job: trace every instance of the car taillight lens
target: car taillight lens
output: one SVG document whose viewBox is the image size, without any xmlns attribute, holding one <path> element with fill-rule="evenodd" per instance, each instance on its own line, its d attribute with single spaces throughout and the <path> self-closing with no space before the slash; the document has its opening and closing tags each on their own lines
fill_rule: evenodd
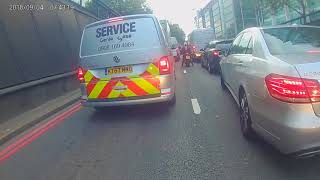
<svg viewBox="0 0 320 180">
<path fill-rule="evenodd" d="M 84 82 L 84 71 L 80 66 L 77 71 L 77 75 L 78 79 L 80 82 Z"/>
<path fill-rule="evenodd" d="M 212 54 L 214 56 L 218 56 L 219 55 L 219 51 L 213 51 Z"/>
<path fill-rule="evenodd" d="M 169 58 L 168 56 L 166 56 L 162 57 L 159 61 L 159 71 L 161 75 L 168 74 L 171 72 L 171 67 L 170 63 Z"/>
<path fill-rule="evenodd" d="M 302 103 L 319 102 L 320 100 L 320 86 L 318 81 L 316 80 L 308 79 L 293 77 L 286 76 L 274 74 L 269 74 L 265 79 L 266 84 L 269 92 L 271 96 L 277 99 L 285 102 L 296 103 Z"/>
</svg>

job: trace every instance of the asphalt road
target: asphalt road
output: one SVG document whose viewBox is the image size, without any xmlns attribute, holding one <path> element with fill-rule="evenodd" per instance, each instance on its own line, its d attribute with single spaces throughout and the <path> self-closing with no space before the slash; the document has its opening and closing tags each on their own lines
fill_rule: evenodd
<svg viewBox="0 0 320 180">
<path fill-rule="evenodd" d="M 82 108 L 78 111 L 6 160 L 0 164 L 0 180 L 40 180 L 44 179 L 57 180 L 114 180 L 191 179 L 262 180 L 277 180 L 320 179 L 320 158 L 300 159 L 290 159 L 280 154 L 259 138 L 252 142 L 247 141 L 241 136 L 237 107 L 230 94 L 221 90 L 219 77 L 211 75 L 199 66 L 188 68 L 177 68 L 177 105 L 171 108 L 160 105 L 154 105 L 120 108 L 114 108 L 100 112 L 89 108 Z M 197 99 L 201 112 L 194 113 L 191 99 Z M 182 71 L 186 69 L 186 74 Z"/>
</svg>

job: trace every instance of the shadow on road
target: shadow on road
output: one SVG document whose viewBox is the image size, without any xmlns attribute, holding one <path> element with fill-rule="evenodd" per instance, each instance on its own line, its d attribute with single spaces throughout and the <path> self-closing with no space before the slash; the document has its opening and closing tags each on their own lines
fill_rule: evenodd
<svg viewBox="0 0 320 180">
<path fill-rule="evenodd" d="M 165 104 L 152 104 L 148 105 L 142 105 L 130 106 L 112 107 L 108 107 L 99 109 L 94 112 L 91 119 L 94 122 L 102 121 L 109 122 L 119 122 L 146 121 L 151 121 L 155 120 L 157 121 L 161 121 L 169 119 L 172 114 L 175 107 L 171 107 Z"/>
</svg>

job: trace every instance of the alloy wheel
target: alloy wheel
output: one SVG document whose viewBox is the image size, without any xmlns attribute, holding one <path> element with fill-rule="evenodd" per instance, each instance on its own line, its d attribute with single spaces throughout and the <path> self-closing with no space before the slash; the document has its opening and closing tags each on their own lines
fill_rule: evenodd
<svg viewBox="0 0 320 180">
<path fill-rule="evenodd" d="M 253 131 L 251 125 L 251 120 L 249 108 L 248 103 L 247 96 L 246 98 L 245 92 L 242 92 L 239 101 L 240 99 L 240 122 L 241 130 L 243 134 L 246 138 L 251 138 L 253 134 Z"/>
</svg>

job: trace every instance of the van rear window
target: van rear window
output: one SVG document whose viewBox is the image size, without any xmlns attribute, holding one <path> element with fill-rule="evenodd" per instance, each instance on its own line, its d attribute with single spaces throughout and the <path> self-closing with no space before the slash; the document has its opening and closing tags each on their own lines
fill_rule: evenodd
<svg viewBox="0 0 320 180">
<path fill-rule="evenodd" d="M 153 18 L 140 18 L 138 19 L 133 19 L 125 20 L 114 22 L 109 23 L 106 21 L 95 26 L 88 26 L 84 31 L 81 47 L 81 57 L 94 55 L 105 54 L 124 51 L 129 51 L 141 49 L 146 49 L 159 47 L 160 43 L 158 34 Z"/>
</svg>

